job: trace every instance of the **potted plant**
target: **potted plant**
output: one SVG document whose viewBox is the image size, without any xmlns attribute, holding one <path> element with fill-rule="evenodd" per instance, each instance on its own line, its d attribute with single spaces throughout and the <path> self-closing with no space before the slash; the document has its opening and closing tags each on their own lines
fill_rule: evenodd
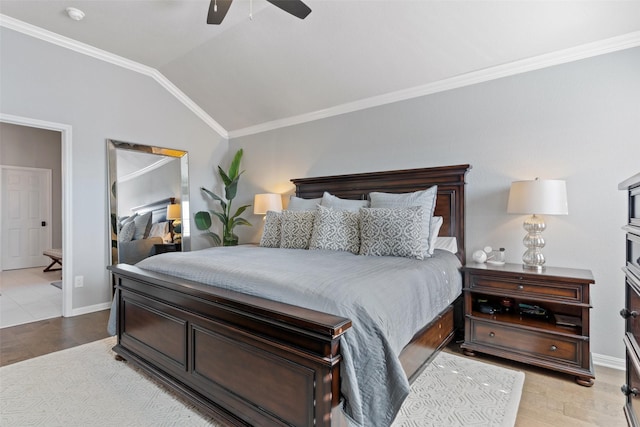
<svg viewBox="0 0 640 427">
<path fill-rule="evenodd" d="M 215 201 L 219 202 L 223 212 L 213 210 L 197 212 L 194 217 L 196 226 L 199 230 L 208 231 L 206 234 L 212 239 L 215 245 L 234 246 L 238 244 L 238 236 L 233 232 L 235 227 L 241 225 L 252 226 L 249 222 L 240 216 L 250 205 L 244 205 L 240 207 L 232 214 L 232 200 L 236 197 L 239 178 L 244 171 L 239 172 L 240 162 L 244 151 L 240 149 L 236 153 L 227 172 L 226 172 L 218 165 L 218 173 L 224 184 L 225 196 L 224 198 L 201 186 L 201 191 L 206 195 Z M 212 224 L 212 220 L 211 215 L 217 217 L 222 224 L 222 237 L 216 233 L 209 230 Z"/>
</svg>

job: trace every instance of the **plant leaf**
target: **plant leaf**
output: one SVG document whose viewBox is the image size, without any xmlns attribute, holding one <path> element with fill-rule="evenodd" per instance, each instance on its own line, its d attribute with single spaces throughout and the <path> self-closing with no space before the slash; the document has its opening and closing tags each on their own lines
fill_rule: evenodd
<svg viewBox="0 0 640 427">
<path fill-rule="evenodd" d="M 203 187 L 201 187 L 201 191 L 202 191 L 208 195 L 213 199 L 216 201 L 220 202 L 222 209 L 226 211 L 227 205 L 224 199 L 207 189 Z"/>
<path fill-rule="evenodd" d="M 240 176 L 238 176 L 230 183 L 225 188 L 225 195 L 228 201 L 229 200 L 233 200 L 235 197 L 237 193 L 237 189 Z"/>
<path fill-rule="evenodd" d="M 197 228 L 200 230 L 207 230 L 211 227 L 212 223 L 211 218 L 209 214 L 209 212 L 203 211 L 198 211 L 194 216 L 195 223 Z"/>
<path fill-rule="evenodd" d="M 224 171 L 219 165 L 218 168 L 218 172 L 224 183 L 226 187 L 227 186 L 232 182 L 232 180 Z"/>
<path fill-rule="evenodd" d="M 243 156 L 243 149 L 239 149 L 236 153 L 233 160 L 232 161 L 229 170 L 229 178 L 232 180 L 239 176 L 238 171 L 239 173 L 239 168 L 242 156 Z"/>
<path fill-rule="evenodd" d="M 222 241 L 219 235 L 215 233 L 211 232 L 207 233 L 205 235 L 211 238 L 214 244 L 214 245 L 219 246 L 222 244 Z"/>
<path fill-rule="evenodd" d="M 217 217 L 223 224 L 227 223 L 227 218 L 226 214 L 220 212 L 212 211 L 210 212 Z"/>
<path fill-rule="evenodd" d="M 241 215 L 247 208 L 251 206 L 252 205 L 244 205 L 237 209 L 237 210 L 233 216 L 231 217 L 234 218 L 235 218 Z"/>
<path fill-rule="evenodd" d="M 244 218 L 240 217 L 233 219 L 233 225 L 234 227 L 240 225 L 251 226 L 253 225 Z"/>
</svg>

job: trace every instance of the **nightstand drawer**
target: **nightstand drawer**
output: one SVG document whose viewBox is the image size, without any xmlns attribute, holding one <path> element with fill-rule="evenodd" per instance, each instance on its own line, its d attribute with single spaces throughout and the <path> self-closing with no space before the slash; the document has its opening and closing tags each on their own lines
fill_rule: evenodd
<svg viewBox="0 0 640 427">
<path fill-rule="evenodd" d="M 493 277 L 478 275 L 470 275 L 468 287 L 475 291 L 480 291 L 499 295 L 507 291 L 510 295 L 521 296 L 527 298 L 539 298 L 579 303 L 583 301 L 582 286 L 578 284 L 558 283 L 547 281 L 543 283 L 528 280 L 523 276 L 509 280 Z"/>
<path fill-rule="evenodd" d="M 471 341 L 475 343 L 502 349 L 511 353 L 518 353 L 537 358 L 574 364 L 580 366 L 582 361 L 580 348 L 581 340 L 556 335 L 524 330 L 502 325 L 472 320 L 471 325 Z"/>
</svg>

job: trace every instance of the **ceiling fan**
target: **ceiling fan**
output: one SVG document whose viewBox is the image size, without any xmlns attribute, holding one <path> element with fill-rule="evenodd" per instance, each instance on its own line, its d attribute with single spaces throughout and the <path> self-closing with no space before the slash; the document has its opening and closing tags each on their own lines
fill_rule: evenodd
<svg viewBox="0 0 640 427">
<path fill-rule="evenodd" d="M 312 10 L 300 0 L 265 0 L 283 10 L 303 20 Z M 231 5 L 232 0 L 211 0 L 206 23 L 211 24 L 219 25 L 226 15 Z"/>
</svg>

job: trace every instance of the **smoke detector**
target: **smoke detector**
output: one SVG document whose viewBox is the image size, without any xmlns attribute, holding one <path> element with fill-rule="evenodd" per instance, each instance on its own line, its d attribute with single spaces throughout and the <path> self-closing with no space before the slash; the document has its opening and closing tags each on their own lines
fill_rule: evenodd
<svg viewBox="0 0 640 427">
<path fill-rule="evenodd" d="M 80 21 L 81 20 L 85 17 L 85 13 L 81 10 L 73 7 L 68 7 L 67 9 L 66 7 L 66 12 L 71 19 L 76 21 Z"/>
</svg>

